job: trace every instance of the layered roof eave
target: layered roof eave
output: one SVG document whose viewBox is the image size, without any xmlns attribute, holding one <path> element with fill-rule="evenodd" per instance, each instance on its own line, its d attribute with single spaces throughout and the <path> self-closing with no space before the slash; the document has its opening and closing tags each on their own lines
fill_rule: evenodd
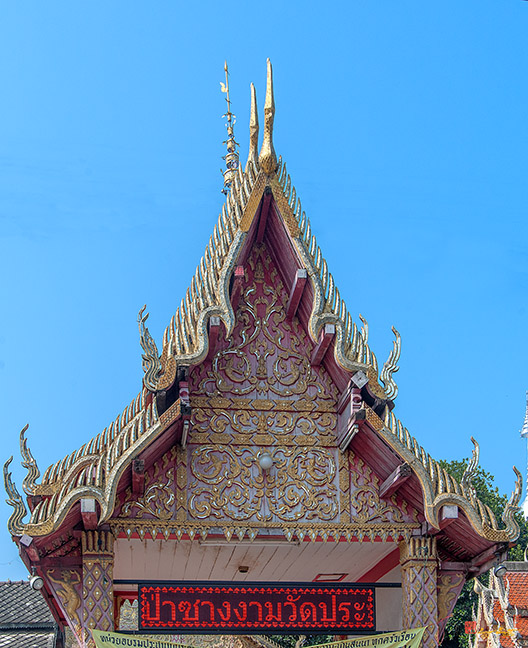
<svg viewBox="0 0 528 648">
<path fill-rule="evenodd" d="M 276 173 L 270 176 L 264 174 L 256 160 L 249 162 L 247 172 L 239 170 L 212 236 L 185 297 L 165 333 L 161 357 L 146 360 L 158 361 L 160 370 L 155 384 L 144 384 L 151 391 L 167 389 L 175 379 L 177 366 L 201 363 L 208 351 L 207 321 L 213 314 L 221 318 L 229 334 L 235 322 L 229 291 L 231 276 L 265 190 L 269 186 L 298 256 L 308 271 L 314 293 L 312 310 L 309 321 L 309 333 L 315 341 L 324 323 L 333 323 L 336 327 L 334 351 L 336 362 L 347 372 L 363 371 L 369 378 L 370 387 L 380 398 L 388 399 L 387 390 L 378 381 L 377 362 L 368 344 L 364 326 L 361 330 L 353 323 L 320 250 L 286 169 L 280 160 Z M 21 451 L 32 478 L 24 482 L 26 493 L 47 496 L 33 511 L 29 523 L 21 523 L 25 513 L 6 470 L 6 487 L 16 507 L 9 526 L 12 534 L 44 535 L 57 528 L 75 502 L 84 497 L 94 497 L 101 506 L 101 522 L 111 515 L 117 487 L 126 465 L 163 431 L 156 408 L 156 399 L 149 399 L 145 388 L 108 429 L 46 471 L 41 484 L 35 483 L 38 470 L 21 434 Z M 492 542 L 513 542 L 519 534 L 514 515 L 520 494 L 520 485 L 516 488 L 503 517 L 506 528 L 500 529 L 491 511 L 472 495 L 471 489 L 457 482 L 429 456 L 387 407 L 383 421 L 368 407 L 369 424 L 400 457 L 411 465 L 423 489 L 425 518 L 437 528 L 440 508 L 448 504 L 456 504 L 464 511 L 477 534 Z"/>
<path fill-rule="evenodd" d="M 394 400 L 398 390 L 392 374 L 396 372 L 400 349 L 400 338 L 396 330 L 394 347 L 379 376 L 377 361 L 368 344 L 368 326 L 357 327 L 346 307 L 316 240 L 286 168 L 280 158 L 276 160 L 271 138 L 274 109 L 273 95 L 267 92 L 265 136 L 260 158 L 254 149 L 255 138 L 245 170 L 239 166 L 208 244 L 187 292 L 164 334 L 162 351 L 160 355 L 145 325 L 146 316 L 140 319 L 145 374 L 143 391 L 111 426 L 84 446 L 47 470 L 41 484 L 37 484 L 38 470 L 21 434 L 21 450 L 29 473 L 24 483 L 25 493 L 44 497 L 32 511 L 29 524 L 23 522 L 27 509 L 11 478 L 8 462 L 4 468 L 4 482 L 14 511 L 8 525 L 12 535 L 45 535 L 58 528 L 73 505 L 83 497 L 94 497 L 101 506 L 100 522 L 107 520 L 112 513 L 119 480 L 130 461 L 164 432 L 181 414 L 179 400 L 160 416 L 152 393 L 167 390 L 175 381 L 178 366 L 188 366 L 202 362 L 208 354 L 208 322 L 213 315 L 222 319 L 229 336 L 236 322 L 230 298 L 230 280 L 266 189 L 270 190 L 298 258 L 306 270 L 312 286 L 313 300 L 307 330 L 315 343 L 325 323 L 335 324 L 334 355 L 337 365 L 350 374 L 362 371 L 368 379 L 370 390 L 382 401 Z M 465 512 L 476 533 L 490 542 L 513 542 L 520 531 L 513 516 L 519 504 L 522 483 L 519 474 L 515 489 L 503 515 L 505 528 L 500 529 L 491 511 L 478 500 L 467 485 L 459 484 L 427 454 L 387 407 L 383 421 L 366 405 L 368 424 L 397 455 L 410 464 L 422 487 L 424 498 L 424 515 L 431 525 L 438 526 L 439 509 L 447 504 L 456 504 Z M 270 87 L 270 68 L 268 64 L 268 91 Z"/>
</svg>

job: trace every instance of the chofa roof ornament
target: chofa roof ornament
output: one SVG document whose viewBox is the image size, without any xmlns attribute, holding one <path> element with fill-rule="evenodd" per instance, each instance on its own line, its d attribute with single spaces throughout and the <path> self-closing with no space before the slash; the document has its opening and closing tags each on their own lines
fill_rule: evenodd
<svg viewBox="0 0 528 648">
<path fill-rule="evenodd" d="M 264 127 L 263 140 L 259 158 L 261 168 L 267 175 L 271 175 L 276 171 L 278 166 L 277 159 L 273 144 L 273 129 L 275 110 L 273 83 L 273 76 L 271 63 L 269 57 L 267 60 L 267 83 L 264 112 Z"/>
</svg>

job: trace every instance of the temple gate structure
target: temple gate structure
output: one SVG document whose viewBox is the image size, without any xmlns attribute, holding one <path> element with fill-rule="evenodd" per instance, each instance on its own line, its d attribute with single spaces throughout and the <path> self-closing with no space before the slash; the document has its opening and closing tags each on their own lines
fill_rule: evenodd
<svg viewBox="0 0 528 648">
<path fill-rule="evenodd" d="M 90 629 L 119 630 L 122 604 L 139 599 L 140 631 L 168 633 L 195 632 L 222 631 L 252 633 L 330 632 L 340 635 L 425 627 L 424 647 L 437 646 L 464 582 L 502 559 L 520 532 L 514 518 L 521 494 L 520 474 L 501 521 L 475 495 L 471 480 L 478 461 L 478 445 L 463 480 L 458 484 L 418 443 L 394 414 L 400 338 L 396 329 L 393 348 L 381 369 L 368 342 L 368 324 L 355 324 L 329 271 L 288 173 L 273 144 L 274 98 L 271 66 L 269 61 L 261 152 L 255 92 L 252 85 L 249 157 L 244 170 L 228 140 L 225 204 L 189 288 L 165 332 L 160 353 L 148 330 L 144 308 L 139 319 L 144 375 L 140 393 L 107 428 L 76 451 L 40 473 L 22 430 L 21 453 L 27 473 L 22 485 L 24 499 L 11 479 L 8 460 L 4 468 L 5 486 L 13 509 L 8 528 L 30 573 L 44 579 L 42 591 L 58 623 L 71 627 L 80 646 L 93 646 Z"/>
</svg>

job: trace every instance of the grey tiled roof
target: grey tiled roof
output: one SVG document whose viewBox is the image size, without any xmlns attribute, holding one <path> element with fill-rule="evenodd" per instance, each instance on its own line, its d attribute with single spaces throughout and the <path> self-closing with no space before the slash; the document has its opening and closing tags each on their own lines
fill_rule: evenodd
<svg viewBox="0 0 528 648">
<path fill-rule="evenodd" d="M 26 631 L 10 632 L 0 631 L 0 648 L 53 648 L 55 644 L 54 645 L 55 632 L 38 632 Z"/>
<path fill-rule="evenodd" d="M 56 624 L 41 593 L 32 589 L 27 581 L 0 582 L 0 648 L 55 648 L 55 634 Z"/>
<path fill-rule="evenodd" d="M 16 627 L 23 627 L 29 629 L 53 629 L 55 625 L 52 615 L 41 593 L 32 589 L 27 581 L 5 582 L 0 582 L 0 629 L 12 629 Z"/>
</svg>

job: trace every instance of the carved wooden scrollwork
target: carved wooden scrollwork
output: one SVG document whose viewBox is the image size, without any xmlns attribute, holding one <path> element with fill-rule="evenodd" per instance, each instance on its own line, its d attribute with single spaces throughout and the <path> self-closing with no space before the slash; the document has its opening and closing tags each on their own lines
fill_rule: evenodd
<svg viewBox="0 0 528 648">
<path fill-rule="evenodd" d="M 289 448 L 272 449 L 273 467 L 267 472 L 261 468 L 254 448 L 221 446 L 195 446 L 191 451 L 189 494 L 189 514 L 193 519 L 226 518 L 234 520 L 281 521 L 292 521 L 317 519 L 327 521 L 336 520 L 338 513 L 338 491 L 336 481 L 337 472 L 336 459 L 333 453 L 327 449 Z"/>
</svg>

